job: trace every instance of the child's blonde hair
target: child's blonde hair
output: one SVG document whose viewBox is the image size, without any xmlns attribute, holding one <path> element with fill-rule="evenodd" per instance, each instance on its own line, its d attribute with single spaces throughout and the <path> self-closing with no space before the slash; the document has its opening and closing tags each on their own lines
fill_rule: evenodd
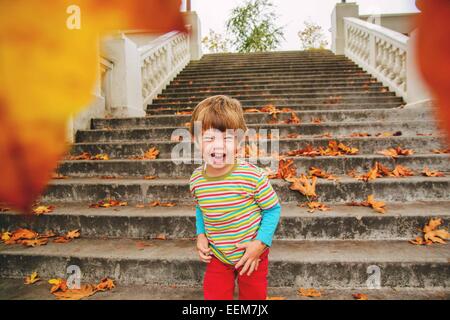
<svg viewBox="0 0 450 320">
<path fill-rule="evenodd" d="M 243 109 L 239 101 L 224 95 L 215 95 L 207 98 L 200 102 L 195 108 L 192 114 L 190 125 L 190 131 L 192 136 L 194 136 L 194 125 L 196 121 L 201 121 L 203 131 L 207 130 L 211 128 L 221 130 L 219 131 L 224 132 L 228 129 L 241 129 L 244 133 L 248 130 L 245 122 Z"/>
</svg>

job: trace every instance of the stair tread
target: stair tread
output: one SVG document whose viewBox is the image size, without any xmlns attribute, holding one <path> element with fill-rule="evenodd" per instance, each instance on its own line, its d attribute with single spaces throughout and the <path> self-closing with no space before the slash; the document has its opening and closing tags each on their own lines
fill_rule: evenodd
<svg viewBox="0 0 450 320">
<path fill-rule="evenodd" d="M 281 297 L 287 300 L 354 300 L 352 294 L 357 293 L 368 294 L 368 300 L 450 300 L 450 289 L 442 288 L 425 289 L 419 288 L 383 288 L 375 290 L 366 288 L 354 289 L 324 289 L 318 288 L 323 296 L 314 298 L 302 297 L 297 294 L 298 286 L 293 287 L 268 287 L 268 295 L 269 299 L 277 297 Z M 84 300 L 198 300 L 204 300 L 203 291 L 203 286 L 169 285 L 140 285 L 136 284 L 132 285 L 125 285 L 116 280 L 116 287 L 109 291 L 99 292 L 89 297 Z M 0 282 L 0 300 L 55 300 L 54 295 L 50 294 L 50 285 L 45 281 L 39 281 L 31 286 L 27 286 L 23 285 L 23 279 L 3 278 Z M 234 298 L 237 299 L 238 287 L 236 285 Z"/>
<path fill-rule="evenodd" d="M 157 185 L 187 185 L 189 181 L 188 177 L 184 178 L 164 178 L 149 180 L 142 178 L 131 177 L 129 178 L 101 179 L 102 178 L 81 178 L 59 179 L 54 179 L 50 181 L 50 184 L 56 185 L 79 184 L 103 184 L 107 185 L 114 184 L 134 184 Z M 351 183 L 362 184 L 366 183 L 370 184 L 385 183 L 398 183 L 407 182 L 411 183 L 425 181 L 450 181 L 449 172 L 443 171 L 446 176 L 442 177 L 412 176 L 398 178 L 388 177 L 377 178 L 377 179 L 366 182 L 347 176 L 335 175 L 340 180 L 334 181 L 317 178 L 317 184 L 330 184 Z M 270 179 L 272 184 L 289 184 L 289 182 L 279 179 Z"/>
<path fill-rule="evenodd" d="M 313 213 L 307 212 L 307 208 L 288 203 L 282 205 L 281 217 L 288 218 L 292 218 L 301 217 L 323 219 L 342 217 L 352 217 L 356 219 L 360 219 L 366 217 L 376 217 L 381 219 L 384 217 L 418 217 L 450 217 L 450 201 L 443 200 L 441 201 L 414 201 L 406 203 L 386 203 L 387 209 L 386 214 L 379 214 L 368 208 L 359 206 L 348 206 L 342 203 L 326 203 L 332 210 L 323 212 L 317 211 Z M 152 207 L 138 208 L 134 206 L 124 206 L 105 208 L 89 208 L 90 203 L 76 203 L 72 204 L 67 203 L 63 204 L 57 204 L 51 213 L 44 215 L 50 219 L 54 216 L 100 216 L 123 217 L 139 217 L 143 218 L 162 217 L 195 217 L 195 209 L 194 205 L 177 205 L 174 207 Z M 23 214 L 16 211 L 7 211 L 2 214 L 20 215 Z"/>
<path fill-rule="evenodd" d="M 273 240 L 270 252 L 270 261 L 275 262 L 306 263 L 353 263 L 357 262 L 366 263 L 434 263 L 447 264 L 450 260 L 450 245 L 435 244 L 428 246 L 420 246 L 412 245 L 408 241 L 388 240 L 338 240 L 328 241 L 288 240 Z M 98 239 L 81 237 L 65 244 L 58 244 L 50 241 L 47 245 L 30 248 L 19 245 L 10 245 L 0 244 L 0 255 L 47 256 L 90 258 L 98 259 L 165 260 L 171 261 L 178 260 L 184 261 L 191 260 L 198 260 L 195 245 L 195 239 L 155 240 L 139 240 L 123 238 L 119 239 Z M 142 242 L 149 245 L 142 249 L 137 247 L 137 242 Z"/>
</svg>

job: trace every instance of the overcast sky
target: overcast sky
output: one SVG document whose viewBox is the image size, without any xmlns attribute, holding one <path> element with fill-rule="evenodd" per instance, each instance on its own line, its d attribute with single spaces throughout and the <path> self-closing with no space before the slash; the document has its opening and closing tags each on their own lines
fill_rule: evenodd
<svg viewBox="0 0 450 320">
<path fill-rule="evenodd" d="M 325 34 L 330 45 L 331 38 L 329 30 L 331 26 L 331 14 L 335 4 L 341 1 L 333 0 L 271 0 L 279 17 L 277 24 L 284 27 L 284 35 L 285 39 L 278 50 L 300 50 L 300 43 L 297 34 L 299 30 L 304 29 L 304 20 L 312 20 L 321 26 Z M 192 10 L 197 12 L 201 21 L 202 32 L 202 36 L 208 35 L 210 29 L 220 33 L 225 34 L 225 22 L 233 8 L 245 2 L 242 0 L 191 0 Z M 415 0 L 358 0 L 357 3 L 359 4 L 360 14 L 393 13 L 418 12 L 415 4 Z"/>
</svg>

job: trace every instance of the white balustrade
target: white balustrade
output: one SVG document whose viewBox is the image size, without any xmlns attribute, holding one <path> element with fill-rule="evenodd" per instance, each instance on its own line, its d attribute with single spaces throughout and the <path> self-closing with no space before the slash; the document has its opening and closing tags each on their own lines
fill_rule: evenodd
<svg viewBox="0 0 450 320">
<path fill-rule="evenodd" d="M 150 103 L 161 91 L 190 61 L 190 54 L 189 39 L 187 34 L 178 32 L 171 32 L 154 41 L 150 45 L 142 47 L 138 49 L 141 57 L 142 89 L 142 94 L 144 106 Z"/>
<path fill-rule="evenodd" d="M 345 55 L 351 59 L 361 67 L 375 77 L 385 85 L 408 102 L 407 71 L 407 61 L 408 43 L 409 37 L 394 31 L 375 24 L 369 23 L 356 18 L 344 17 L 345 41 Z"/>
</svg>

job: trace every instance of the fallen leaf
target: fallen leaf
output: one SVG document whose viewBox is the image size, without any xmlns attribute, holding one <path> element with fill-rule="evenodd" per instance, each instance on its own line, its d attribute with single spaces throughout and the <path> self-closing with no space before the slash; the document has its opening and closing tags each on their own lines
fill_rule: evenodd
<svg viewBox="0 0 450 320">
<path fill-rule="evenodd" d="M 26 277 L 24 281 L 24 284 L 28 285 L 36 283 L 36 282 L 41 280 L 40 279 L 38 276 L 37 272 L 33 272 L 31 275 Z"/>
<path fill-rule="evenodd" d="M 422 172 L 423 175 L 429 177 L 445 177 L 445 174 L 442 172 L 435 170 L 431 170 L 427 167 L 425 167 Z"/>
<path fill-rule="evenodd" d="M 285 179 L 287 181 L 292 183 L 289 188 L 292 190 L 298 191 L 307 197 L 313 197 L 313 198 L 317 197 L 316 190 L 315 191 L 316 185 L 317 177 L 313 176 L 310 181 L 303 173 L 300 178 L 293 177 L 289 177 Z"/>
<path fill-rule="evenodd" d="M 353 298 L 356 300 L 368 300 L 368 295 L 360 293 L 354 293 L 356 294 L 352 294 Z"/>
<path fill-rule="evenodd" d="M 38 207 L 32 210 L 34 214 L 39 215 L 41 215 L 45 213 L 49 213 L 52 212 L 55 207 L 53 206 L 38 206 Z"/>
<path fill-rule="evenodd" d="M 300 288 L 299 290 L 298 288 L 298 293 L 300 296 L 311 297 L 320 297 L 322 296 L 321 292 L 313 288 L 303 289 L 305 288 Z"/>
</svg>

